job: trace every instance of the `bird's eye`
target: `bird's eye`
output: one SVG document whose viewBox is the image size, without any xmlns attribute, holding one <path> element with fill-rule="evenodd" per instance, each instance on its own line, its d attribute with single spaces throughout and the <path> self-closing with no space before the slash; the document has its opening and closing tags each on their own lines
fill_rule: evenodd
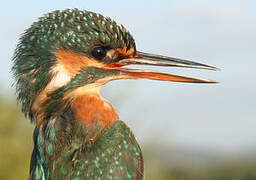
<svg viewBox="0 0 256 180">
<path fill-rule="evenodd" d="M 106 55 L 107 51 L 105 47 L 97 47 L 93 49 L 92 52 L 92 56 L 98 60 L 102 60 Z"/>
</svg>

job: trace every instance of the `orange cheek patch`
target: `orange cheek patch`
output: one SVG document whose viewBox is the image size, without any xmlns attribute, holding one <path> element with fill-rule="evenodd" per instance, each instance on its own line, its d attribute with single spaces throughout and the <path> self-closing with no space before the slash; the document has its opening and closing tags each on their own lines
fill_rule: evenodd
<svg viewBox="0 0 256 180">
<path fill-rule="evenodd" d="M 59 64 L 63 65 L 70 75 L 74 75 L 78 73 L 83 67 L 96 67 L 103 68 L 104 65 L 96 60 L 92 58 L 87 57 L 73 52 L 71 51 L 65 50 L 58 48 L 56 54 L 57 60 Z"/>
</svg>

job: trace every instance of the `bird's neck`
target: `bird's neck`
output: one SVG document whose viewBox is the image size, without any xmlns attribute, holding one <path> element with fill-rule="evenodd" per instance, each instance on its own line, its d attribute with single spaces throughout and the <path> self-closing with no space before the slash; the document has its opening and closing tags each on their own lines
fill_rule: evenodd
<svg viewBox="0 0 256 180">
<path fill-rule="evenodd" d="M 73 99 L 72 100 L 71 104 L 71 108 L 74 113 L 74 116 L 77 121 L 85 125 L 88 130 L 96 130 L 96 128 L 101 131 L 102 130 L 106 127 L 112 124 L 115 120 L 119 120 L 119 117 L 117 113 L 110 103 L 103 99 L 98 92 L 96 92 L 90 91 L 92 92 L 77 93 Z"/>
</svg>

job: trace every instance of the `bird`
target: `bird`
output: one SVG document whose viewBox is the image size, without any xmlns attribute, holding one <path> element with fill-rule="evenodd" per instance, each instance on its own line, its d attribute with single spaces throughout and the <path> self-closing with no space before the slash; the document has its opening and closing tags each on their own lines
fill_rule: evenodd
<svg viewBox="0 0 256 180">
<path fill-rule="evenodd" d="M 127 124 L 119 118 L 118 113 L 111 104 L 100 95 L 100 88 L 110 81 L 122 79 L 144 79 L 192 83 L 216 83 L 216 81 L 183 76 L 144 69 L 128 68 L 127 65 L 139 65 L 177 67 L 217 70 L 215 67 L 191 61 L 138 51 L 133 36 L 123 26 L 118 24 L 113 20 L 100 14 L 85 10 L 73 9 L 65 9 L 50 12 L 42 16 L 27 29 L 21 36 L 14 53 L 12 70 L 15 81 L 17 99 L 20 103 L 22 111 L 25 115 L 35 126 L 33 136 L 34 147 L 31 157 L 29 175 L 29 180 L 90 179 L 120 179 L 129 180 L 134 179 L 139 180 L 144 179 L 144 168 L 142 151 L 133 133 Z"/>
</svg>

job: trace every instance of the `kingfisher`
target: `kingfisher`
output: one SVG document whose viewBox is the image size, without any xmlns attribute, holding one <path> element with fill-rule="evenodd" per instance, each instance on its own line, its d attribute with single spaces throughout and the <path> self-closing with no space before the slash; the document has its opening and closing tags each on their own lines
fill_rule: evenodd
<svg viewBox="0 0 256 180">
<path fill-rule="evenodd" d="M 22 111 L 35 125 L 33 136 L 34 146 L 31 158 L 29 180 L 36 180 L 93 179 L 98 180 L 112 179 L 137 180 L 144 179 L 144 171 L 142 151 L 134 135 L 125 122 L 121 121 L 116 111 L 111 104 L 100 95 L 100 88 L 105 84 L 113 80 L 124 79 L 145 79 L 192 83 L 215 83 L 215 81 L 183 76 L 143 69 L 127 68 L 128 65 L 141 65 L 170 66 L 216 70 L 217 68 L 203 64 L 181 59 L 141 52 L 136 49 L 135 40 L 125 28 L 109 18 L 90 11 L 74 9 L 57 10 L 44 15 L 31 25 L 22 35 L 14 53 L 12 71 L 14 75 L 17 95 L 18 100 L 21 104 Z"/>
</svg>

